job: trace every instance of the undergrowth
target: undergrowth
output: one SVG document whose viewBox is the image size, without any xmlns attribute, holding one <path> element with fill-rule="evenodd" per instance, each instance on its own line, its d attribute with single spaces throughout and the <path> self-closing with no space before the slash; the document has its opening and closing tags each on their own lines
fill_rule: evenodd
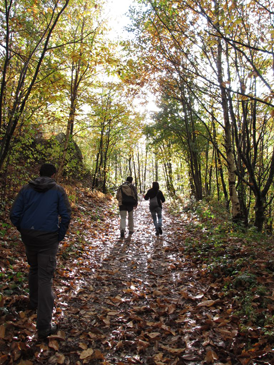
<svg viewBox="0 0 274 365">
<path fill-rule="evenodd" d="M 274 310 L 273 306 L 274 290 L 274 237 L 258 232 L 255 228 L 245 228 L 232 222 L 228 212 L 220 202 L 212 201 L 191 202 L 186 205 L 177 201 L 170 205 L 170 212 L 187 223 L 185 227 L 189 234 L 183 243 L 185 253 L 190 256 L 207 277 L 213 282 L 217 282 L 221 286 L 222 294 L 228 297 L 233 303 L 233 315 L 238 318 L 241 331 L 259 330 L 268 336 L 270 340 L 274 342 Z"/>
</svg>

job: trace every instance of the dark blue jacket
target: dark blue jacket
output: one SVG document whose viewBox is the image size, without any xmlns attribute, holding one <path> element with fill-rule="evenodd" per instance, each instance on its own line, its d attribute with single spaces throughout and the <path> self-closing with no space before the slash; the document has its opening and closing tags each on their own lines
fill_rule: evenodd
<svg viewBox="0 0 274 365">
<path fill-rule="evenodd" d="M 39 177 L 31 181 L 21 189 L 14 202 L 10 214 L 10 219 L 20 232 L 25 243 L 24 237 L 31 237 L 34 245 L 43 244 L 50 244 L 51 238 L 58 239 L 59 242 L 63 240 L 69 225 L 71 214 L 71 208 L 65 190 L 50 177 Z M 59 216 L 61 219 L 59 222 Z"/>
</svg>

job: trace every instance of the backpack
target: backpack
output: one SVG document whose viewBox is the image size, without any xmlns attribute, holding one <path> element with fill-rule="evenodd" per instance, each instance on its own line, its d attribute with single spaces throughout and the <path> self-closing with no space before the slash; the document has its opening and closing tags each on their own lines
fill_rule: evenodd
<svg viewBox="0 0 274 365">
<path fill-rule="evenodd" d="M 123 185 L 121 186 L 122 200 L 122 205 L 130 205 L 135 206 L 137 204 L 137 200 L 131 195 L 127 195 L 125 191 L 123 189 Z M 134 196 L 134 192 L 132 187 L 131 191 L 132 189 L 132 193 Z"/>
<path fill-rule="evenodd" d="M 157 208 L 158 206 L 159 208 L 159 205 L 157 195 L 158 197 L 158 192 L 157 192 L 156 196 L 150 199 L 150 205 L 149 203 L 150 210 L 153 210 Z"/>
</svg>

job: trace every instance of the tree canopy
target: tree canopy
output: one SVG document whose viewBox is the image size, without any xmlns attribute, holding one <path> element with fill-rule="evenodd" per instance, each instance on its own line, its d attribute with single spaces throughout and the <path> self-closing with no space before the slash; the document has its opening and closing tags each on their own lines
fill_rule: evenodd
<svg viewBox="0 0 274 365">
<path fill-rule="evenodd" d="M 129 173 L 135 176 L 140 192 L 155 179 L 165 182 L 167 192 L 174 199 L 183 196 L 185 200 L 217 199 L 225 204 L 235 222 L 246 225 L 253 224 L 260 230 L 272 228 L 274 159 L 273 138 L 273 5 L 269 0 L 197 1 L 182 1 L 148 0 L 132 1 L 128 15 L 130 19 L 127 31 L 115 38 L 110 28 L 108 9 L 111 3 L 82 0 L 19 0 L 1 0 L 1 29 L 0 164 L 4 185 L 11 166 L 25 164 L 26 168 L 50 159 L 59 166 L 58 176 L 89 176 L 91 187 L 107 191 L 118 184 Z M 28 175 L 25 168 L 21 177 Z M 74 153 L 80 147 L 81 153 Z"/>
</svg>

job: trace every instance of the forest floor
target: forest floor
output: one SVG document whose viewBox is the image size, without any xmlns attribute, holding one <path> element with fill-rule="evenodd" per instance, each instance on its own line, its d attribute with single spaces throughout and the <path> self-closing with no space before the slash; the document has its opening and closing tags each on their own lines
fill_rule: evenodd
<svg viewBox="0 0 274 365">
<path fill-rule="evenodd" d="M 273 249 L 273 240 L 261 248 L 262 242 L 255 243 L 257 252 L 250 268 L 250 246 L 254 248 L 244 235 L 240 238 L 227 234 L 218 242 L 206 228 L 202 228 L 199 217 L 191 212 L 172 215 L 164 208 L 163 235 L 156 237 L 147 202 L 141 201 L 135 213 L 135 233 L 120 240 L 118 209 L 115 202 L 109 197 L 82 190 L 73 206 L 73 218 L 67 238 L 60 245 L 57 270 L 54 282 L 56 305 L 53 318 L 59 325 L 58 333 L 43 341 L 38 340 L 35 325 L 36 313 L 27 309 L 28 300 L 27 287 L 27 266 L 24 254 L 24 248 L 15 229 L 7 226 L 6 231 L 2 233 L 0 259 L 2 274 L 0 305 L 0 364 L 32 365 L 37 364 L 86 364 L 119 365 L 134 364 L 177 365 L 224 364 L 229 365 L 274 364 L 273 337 L 274 314 Z M 263 322 L 262 328 L 253 324 L 249 311 L 257 316 L 256 320 Z M 211 256 L 216 256 L 216 249 L 221 259 L 208 261 Z M 239 275 L 234 274 L 237 266 Z M 252 298 L 247 300 L 249 294 Z"/>
</svg>

